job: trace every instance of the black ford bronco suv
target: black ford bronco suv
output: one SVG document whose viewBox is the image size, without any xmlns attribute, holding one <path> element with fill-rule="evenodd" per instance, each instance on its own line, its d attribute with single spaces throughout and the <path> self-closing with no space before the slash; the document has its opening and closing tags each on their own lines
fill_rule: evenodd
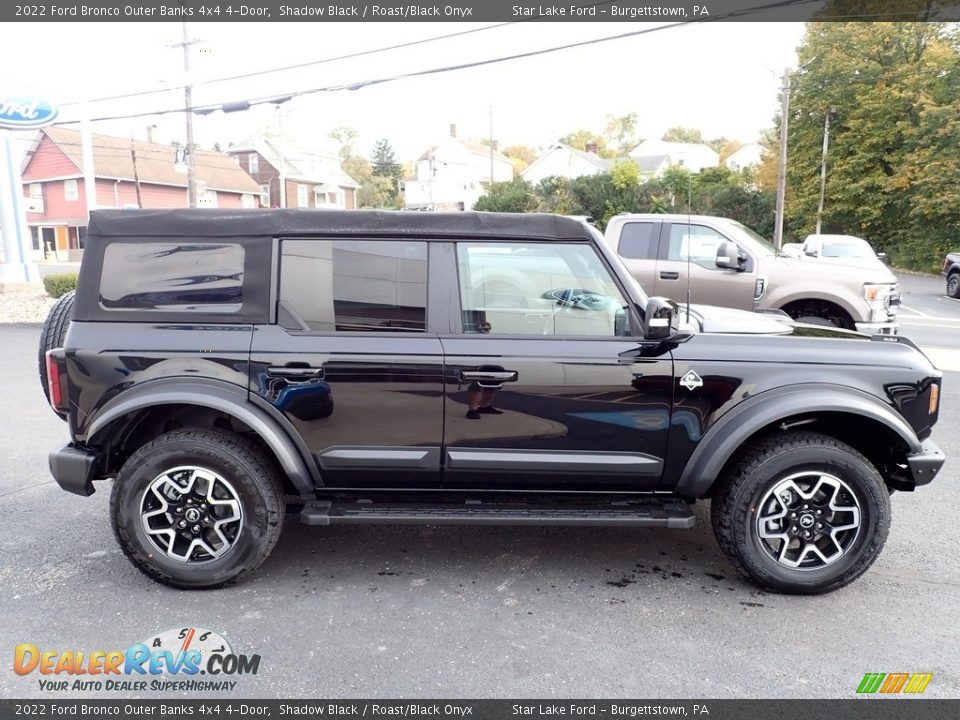
<svg viewBox="0 0 960 720">
<path fill-rule="evenodd" d="M 569 525 L 690 528 L 695 500 L 710 499 L 717 542 L 738 570 L 764 589 L 816 594 L 843 586 L 864 573 L 882 550 L 890 525 L 890 493 L 931 482 L 945 458 L 930 438 L 938 413 L 941 373 L 906 339 L 796 324 L 783 314 L 678 305 L 646 294 L 593 227 L 560 216 L 284 210 L 122 211 L 92 212 L 77 292 L 53 308 L 41 338 L 42 378 L 54 410 L 68 420 L 72 442 L 50 456 L 51 472 L 64 490 L 89 496 L 97 480 L 113 478 L 110 508 L 115 534 L 125 554 L 149 577 L 179 588 L 220 587 L 254 570 L 268 557 L 291 511 L 308 525 L 376 523 Z"/>
</svg>

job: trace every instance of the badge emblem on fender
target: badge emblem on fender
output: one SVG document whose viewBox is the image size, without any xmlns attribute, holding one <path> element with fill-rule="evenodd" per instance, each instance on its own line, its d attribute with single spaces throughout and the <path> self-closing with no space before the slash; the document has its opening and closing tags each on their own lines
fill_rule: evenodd
<svg viewBox="0 0 960 720">
<path fill-rule="evenodd" d="M 680 385 L 691 391 L 695 389 L 703 386 L 703 380 L 694 370 L 690 370 L 680 379 Z"/>
</svg>

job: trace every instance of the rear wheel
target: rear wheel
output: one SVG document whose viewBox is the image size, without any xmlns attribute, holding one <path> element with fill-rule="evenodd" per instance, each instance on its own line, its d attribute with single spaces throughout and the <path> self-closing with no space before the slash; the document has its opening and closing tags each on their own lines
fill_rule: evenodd
<svg viewBox="0 0 960 720">
<path fill-rule="evenodd" d="M 282 528 L 284 512 L 283 490 L 274 466 L 260 449 L 234 433 L 212 428 L 189 428 L 168 432 L 140 448 L 125 462 L 115 482 L 111 497 L 111 513 L 115 535 L 123 550 L 138 569 L 159 582 L 178 588 L 214 588 L 234 583 L 261 565 L 276 543 Z"/>
<path fill-rule="evenodd" d="M 948 276 L 946 284 L 946 294 L 951 298 L 955 299 L 960 298 L 960 272 L 953 272 Z"/>
<path fill-rule="evenodd" d="M 45 397 L 49 397 L 49 385 L 46 364 L 46 351 L 62 347 L 71 319 L 74 302 L 74 292 L 72 291 L 62 296 L 51 308 L 41 330 L 38 349 L 38 367 L 41 386 Z"/>
<path fill-rule="evenodd" d="M 855 449 L 830 437 L 809 431 L 776 435 L 754 445 L 724 477 L 711 509 L 713 529 L 719 544 L 740 573 L 764 589 L 793 594 L 815 594 L 831 591 L 847 585 L 865 572 L 879 555 L 889 532 L 890 502 L 885 484 L 876 469 Z"/>
</svg>

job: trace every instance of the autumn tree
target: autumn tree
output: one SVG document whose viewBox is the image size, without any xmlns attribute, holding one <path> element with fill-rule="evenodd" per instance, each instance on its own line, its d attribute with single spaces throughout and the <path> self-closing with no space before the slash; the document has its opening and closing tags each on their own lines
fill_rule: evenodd
<svg viewBox="0 0 960 720">
<path fill-rule="evenodd" d="M 663 135 L 662 140 L 669 142 L 694 143 L 702 143 L 703 139 L 701 131 L 696 129 L 690 129 L 679 126 L 668 129 Z"/>
</svg>

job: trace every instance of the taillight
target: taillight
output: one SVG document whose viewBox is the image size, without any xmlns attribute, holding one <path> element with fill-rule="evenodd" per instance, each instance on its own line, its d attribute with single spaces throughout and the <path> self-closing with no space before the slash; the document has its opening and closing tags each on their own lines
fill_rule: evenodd
<svg viewBox="0 0 960 720">
<path fill-rule="evenodd" d="M 49 393 L 49 402 L 55 410 L 61 410 L 63 403 L 61 384 L 60 364 L 52 354 L 53 351 L 47 351 L 45 355 Z"/>
</svg>

